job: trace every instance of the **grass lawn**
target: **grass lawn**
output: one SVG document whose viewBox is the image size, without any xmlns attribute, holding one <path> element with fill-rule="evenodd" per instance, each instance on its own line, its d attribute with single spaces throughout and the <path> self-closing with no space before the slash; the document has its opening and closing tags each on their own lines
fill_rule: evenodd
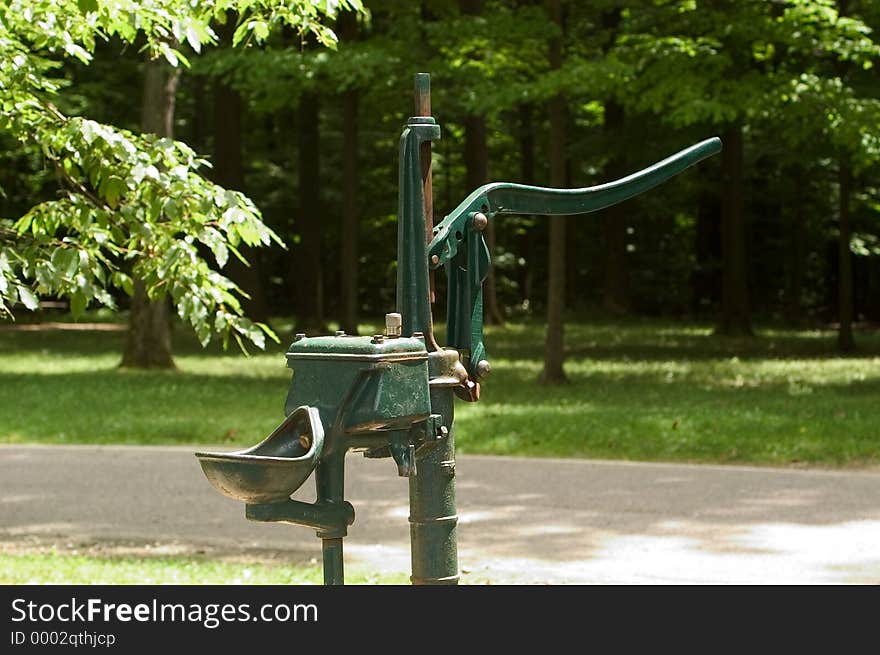
<svg viewBox="0 0 880 655">
<path fill-rule="evenodd" d="M 239 563 L 200 557 L 169 556 L 165 557 L 101 556 L 51 552 L 18 552 L 14 553 L 0 553 L 0 584 L 181 584 L 185 585 L 220 584 L 323 584 L 323 576 L 320 564 L 301 566 L 274 563 L 246 562 Z M 410 584 L 406 575 L 372 575 L 356 571 L 346 571 L 346 584 Z"/>
<path fill-rule="evenodd" d="M 880 332 L 858 332 L 859 353 L 843 358 L 835 355 L 833 331 L 762 329 L 754 340 L 712 337 L 710 325 L 648 320 L 568 323 L 566 331 L 568 385 L 548 387 L 538 385 L 543 349 L 543 326 L 538 323 L 518 323 L 487 330 L 487 346 L 493 370 L 478 404 L 457 404 L 456 440 L 460 452 L 523 455 L 764 464 L 873 465 L 880 463 Z M 182 327 L 175 334 L 176 371 L 129 371 L 117 369 L 125 333 L 117 331 L 0 331 L 0 443 L 254 444 L 280 423 L 290 372 L 285 368 L 284 343 L 251 358 L 213 348 L 203 351 Z M 376 329 L 365 325 L 362 334 Z"/>
</svg>

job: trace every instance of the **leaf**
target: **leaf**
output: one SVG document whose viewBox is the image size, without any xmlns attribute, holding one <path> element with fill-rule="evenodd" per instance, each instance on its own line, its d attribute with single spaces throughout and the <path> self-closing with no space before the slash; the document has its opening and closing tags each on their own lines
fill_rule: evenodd
<svg viewBox="0 0 880 655">
<path fill-rule="evenodd" d="M 79 123 L 82 136 L 84 141 L 88 144 L 92 144 L 95 139 L 96 133 L 95 129 L 96 125 L 94 122 L 86 120 Z"/>
<path fill-rule="evenodd" d="M 266 335 L 276 343 L 280 343 L 280 340 L 276 333 L 266 324 L 261 322 L 256 322 L 255 325 L 259 327 Z"/>
<path fill-rule="evenodd" d="M 104 179 L 100 188 L 99 192 L 111 207 L 115 209 L 118 205 L 119 198 L 126 189 L 125 181 L 120 177 L 115 175 L 110 175 Z"/>
<path fill-rule="evenodd" d="M 244 221 L 236 225 L 236 229 L 243 242 L 250 246 L 254 246 L 258 244 L 262 241 L 262 236 L 257 226 L 250 221 Z"/>
<path fill-rule="evenodd" d="M 199 53 L 201 50 L 201 45 L 200 36 L 198 31 L 192 23 L 186 30 L 186 37 L 187 41 L 196 53 Z"/>
<path fill-rule="evenodd" d="M 133 296 L 134 290 L 133 282 L 130 276 L 121 272 L 116 272 L 113 276 L 115 284 L 123 289 L 128 296 Z"/>
<path fill-rule="evenodd" d="M 269 27 L 265 22 L 261 21 L 253 21 L 251 24 L 255 36 L 258 41 L 264 41 L 268 37 L 269 31 Z"/>
<path fill-rule="evenodd" d="M 35 274 L 37 281 L 41 289 L 45 292 L 50 292 L 54 287 L 56 282 L 55 277 L 55 272 L 51 264 L 48 262 L 43 261 L 36 264 Z"/>
<path fill-rule="evenodd" d="M 77 0 L 77 4 L 80 11 L 84 14 L 92 12 L 97 12 L 99 8 L 97 0 Z"/>
<path fill-rule="evenodd" d="M 174 198 L 170 198 L 165 202 L 164 207 L 164 212 L 166 216 L 170 219 L 174 221 L 178 221 L 181 217 L 181 213 L 179 204 Z"/>
<path fill-rule="evenodd" d="M 16 285 L 19 297 L 22 303 L 31 311 L 36 310 L 39 306 L 39 301 L 36 295 L 27 287 L 20 285 Z"/>
<path fill-rule="evenodd" d="M 51 262 L 60 278 L 72 279 L 79 267 L 79 256 L 77 250 L 70 248 L 64 248 L 60 247 L 55 249 L 51 257 Z"/>
<path fill-rule="evenodd" d="M 240 44 L 247 34 L 249 29 L 249 24 L 246 22 L 242 22 L 236 29 L 233 36 L 233 46 L 237 46 Z"/>
<path fill-rule="evenodd" d="M 114 309 L 117 307 L 113 298 L 107 291 L 103 290 L 97 290 L 95 293 L 95 298 L 107 307 Z"/>
<path fill-rule="evenodd" d="M 83 292 L 79 291 L 75 291 L 70 298 L 70 309 L 74 319 L 78 319 L 83 313 L 88 304 L 88 300 Z"/>
<path fill-rule="evenodd" d="M 224 267 L 228 260 L 228 251 L 227 244 L 222 233 L 211 227 L 207 227 L 199 234 L 198 239 L 210 248 L 215 257 L 220 268 Z"/>
<path fill-rule="evenodd" d="M 159 48 L 160 52 L 172 67 L 177 67 L 179 63 L 179 52 L 172 48 L 164 41 L 160 43 Z"/>
<path fill-rule="evenodd" d="M 146 165 L 139 163 L 131 168 L 131 174 L 135 184 L 139 184 L 146 178 L 153 179 L 151 180 L 159 181 L 159 173 L 157 168 L 151 164 Z"/>
<path fill-rule="evenodd" d="M 228 251 L 225 243 L 221 241 L 212 249 L 219 267 L 222 268 L 224 267 L 228 260 Z"/>
<path fill-rule="evenodd" d="M 198 339 L 203 348 L 207 346 L 211 338 L 211 330 L 209 325 L 206 321 L 202 321 L 195 324 L 194 327 Z"/>
</svg>

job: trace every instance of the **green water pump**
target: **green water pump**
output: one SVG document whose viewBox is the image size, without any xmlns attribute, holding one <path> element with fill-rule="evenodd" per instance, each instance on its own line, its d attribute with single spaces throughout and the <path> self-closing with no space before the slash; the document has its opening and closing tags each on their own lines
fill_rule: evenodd
<svg viewBox="0 0 880 655">
<path fill-rule="evenodd" d="M 350 336 L 340 332 L 328 337 L 297 334 L 286 355 L 292 374 L 283 423 L 253 448 L 231 452 L 196 452 L 207 479 L 223 494 L 246 503 L 247 519 L 303 525 L 314 529 L 322 541 L 325 584 L 343 584 L 343 539 L 354 520 L 354 508 L 344 498 L 344 458 L 352 450 L 373 458 L 392 458 L 409 484 L 413 584 L 455 584 L 459 579 L 457 548 L 457 514 L 455 492 L 454 399 L 479 400 L 480 383 L 490 369 L 483 338 L 482 286 L 492 261 L 483 233 L 489 222 L 506 214 L 553 216 L 594 212 L 645 192 L 721 149 L 719 138 L 706 140 L 632 175 L 610 183 L 582 189 L 557 189 L 498 182 L 479 187 L 434 227 L 431 187 L 431 142 L 440 138 L 440 128 L 431 116 L 429 75 L 417 74 L 415 82 L 416 115 L 408 120 L 400 139 L 398 243 L 397 311 L 386 315 L 384 332 L 371 336 Z M 447 345 L 441 348 L 435 340 L 432 321 L 433 271 L 443 266 L 447 276 Z M 317 495 L 315 503 L 300 502 L 290 497 L 315 472 Z"/>
</svg>

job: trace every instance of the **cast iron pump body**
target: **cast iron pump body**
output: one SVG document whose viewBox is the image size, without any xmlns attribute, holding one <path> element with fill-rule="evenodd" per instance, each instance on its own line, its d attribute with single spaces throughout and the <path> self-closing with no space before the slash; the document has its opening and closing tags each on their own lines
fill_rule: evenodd
<svg viewBox="0 0 880 655">
<path fill-rule="evenodd" d="M 557 215 L 590 213 L 623 201 L 652 188 L 720 150 L 722 142 L 714 137 L 684 150 L 648 168 L 616 181 L 584 189 L 558 189 L 497 182 L 479 187 L 437 225 L 433 227 L 430 164 L 431 142 L 440 138 L 440 127 L 431 116 L 429 75 L 416 74 L 416 116 L 409 119 L 400 138 L 398 244 L 397 312 L 387 315 L 385 332 L 371 337 L 297 335 L 286 356 L 293 373 L 285 407 L 286 418 L 272 434 L 252 448 L 228 453 L 196 452 L 207 478 L 221 493 L 245 502 L 249 520 L 290 523 L 314 528 L 322 541 L 325 585 L 344 583 L 342 541 L 354 519 L 354 508 L 344 498 L 344 456 L 350 451 L 362 451 L 366 457 L 393 457 L 400 475 L 409 479 L 412 579 L 413 584 L 456 584 L 458 577 L 454 442 L 454 397 L 478 401 L 481 381 L 490 369 L 483 340 L 482 284 L 490 268 L 490 255 L 483 234 L 488 222 L 504 214 Z M 434 297 L 432 271 L 443 266 L 448 278 L 447 347 L 440 347 L 434 338 L 431 305 Z M 317 501 L 308 504 L 290 497 L 315 471 Z"/>
</svg>

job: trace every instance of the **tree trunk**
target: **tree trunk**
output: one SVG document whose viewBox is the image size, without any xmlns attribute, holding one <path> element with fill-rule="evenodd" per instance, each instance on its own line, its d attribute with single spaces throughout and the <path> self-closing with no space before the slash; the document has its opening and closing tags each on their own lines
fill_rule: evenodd
<svg viewBox="0 0 880 655">
<path fill-rule="evenodd" d="M 216 77 L 213 90 L 214 114 L 214 160 L 213 177 L 216 183 L 226 188 L 243 191 L 245 186 L 242 156 L 242 100 L 240 94 L 221 77 Z M 242 298 L 242 306 L 246 315 L 253 320 L 266 322 L 269 317 L 269 310 L 262 282 L 260 260 L 257 249 L 242 243 L 238 249 L 250 265 L 245 264 L 231 255 L 223 272 L 250 297 Z M 235 23 L 234 15 L 230 15 L 225 23 L 219 30 L 221 43 L 231 46 Z"/>
<path fill-rule="evenodd" d="M 852 326 L 854 310 L 853 305 L 853 289 L 852 256 L 850 248 L 851 233 L 850 214 L 850 200 L 852 184 L 852 176 L 849 162 L 842 157 L 839 163 L 839 186 L 838 209 L 839 227 L 838 250 L 838 303 L 839 325 L 837 344 L 840 352 L 852 352 L 855 348 Z"/>
<path fill-rule="evenodd" d="M 320 166 L 319 99 L 315 92 L 305 92 L 301 95 L 298 114 L 299 156 L 299 211 L 295 222 L 300 236 L 300 243 L 294 248 L 293 257 L 296 264 L 295 283 L 297 299 L 296 315 L 297 321 L 297 331 L 304 332 L 311 330 L 325 332 L 323 304 L 321 255 L 322 251 L 322 224 L 324 209 L 321 203 L 320 178 Z"/>
<path fill-rule="evenodd" d="M 206 91 L 206 75 L 194 75 L 190 77 L 191 83 L 193 99 L 193 113 L 190 124 L 190 134 L 188 143 L 195 151 L 200 153 L 205 151 L 206 147 L 206 125 L 208 118 Z"/>
<path fill-rule="evenodd" d="M 343 176 L 344 194 L 342 220 L 341 249 L 341 285 L 342 317 L 339 326 L 350 334 L 358 334 L 358 253 L 359 229 L 358 186 L 359 182 L 358 159 L 358 117 L 359 95 L 357 90 L 352 89 L 345 92 L 343 96 Z"/>
<path fill-rule="evenodd" d="M 719 270 L 721 240 L 720 235 L 720 201 L 718 195 L 710 190 L 705 188 L 699 192 L 697 200 L 695 238 L 694 246 L 696 258 L 696 265 L 691 277 L 691 308 L 694 314 L 702 316 L 717 305 L 720 291 Z"/>
<path fill-rule="evenodd" d="M 564 355 L 564 333 L 563 314 L 565 294 L 566 254 L 566 221 L 564 216 L 551 216 L 549 229 L 547 315 L 547 328 L 544 366 L 540 381 L 546 384 L 562 383 L 568 381 L 563 369 Z M 548 102 L 548 111 L 550 126 L 550 139 L 549 150 L 551 186 L 564 187 L 566 175 L 565 134 L 566 113 L 565 98 L 558 94 Z M 562 39 L 554 39 L 550 47 L 549 59 L 551 68 L 560 68 L 562 61 Z M 547 8 L 552 20 L 562 27 L 561 0 L 547 0 Z"/>
<path fill-rule="evenodd" d="M 839 235 L 838 240 L 838 314 L 839 326 L 837 344 L 839 352 L 852 352 L 855 348 L 852 326 L 854 311 L 854 298 L 852 260 L 850 247 L 851 235 L 850 212 L 850 200 L 852 185 L 852 173 L 849 161 L 845 155 L 840 156 L 838 171 L 839 192 L 838 201 Z M 849 12 L 849 0 L 838 0 L 839 16 L 846 16 Z M 848 71 L 848 65 L 842 61 L 837 63 L 837 73 L 840 78 L 844 78 Z"/>
<path fill-rule="evenodd" d="M 486 120 L 484 115 L 470 114 L 464 118 L 465 136 L 464 156 L 466 169 L 466 193 L 469 193 L 480 186 L 489 182 L 489 168 Z M 484 320 L 487 324 L 500 325 L 504 323 L 497 297 L 495 267 L 490 267 L 487 277 L 483 284 Z M 459 8 L 462 15 L 479 16 L 482 11 L 483 0 L 459 0 Z M 495 254 L 496 234 L 494 222 L 489 222 L 484 234 L 490 254 L 494 261 Z"/>
<path fill-rule="evenodd" d="M 239 93 L 221 79 L 216 79 L 214 87 L 214 163 L 213 176 L 215 181 L 223 187 L 238 190 L 244 190 L 244 175 L 242 157 L 242 101 Z M 238 249 L 250 265 L 243 263 L 234 256 L 230 257 L 223 273 L 236 283 L 249 297 L 242 298 L 242 306 L 246 315 L 253 320 L 266 321 L 270 317 L 260 273 L 261 267 L 257 249 L 242 243 Z"/>
<path fill-rule="evenodd" d="M 125 367 L 142 368 L 174 368 L 171 345 L 171 326 L 167 299 L 150 301 L 144 282 L 135 277 L 127 337 L 121 365 Z M 179 71 L 170 67 L 160 58 L 145 63 L 145 71 L 141 126 L 144 133 L 152 133 L 160 136 L 172 138 L 176 90 L 179 78 Z"/>
<path fill-rule="evenodd" d="M 605 267 L 605 284 L 603 304 L 606 310 L 615 315 L 623 315 L 628 313 L 630 308 L 627 257 L 626 205 L 616 204 L 604 210 L 603 224 L 606 250 Z M 607 137 L 607 143 L 613 143 L 617 140 L 614 137 L 622 132 L 624 125 L 624 112 L 623 107 L 612 101 L 605 103 L 605 119 L 603 129 Z M 625 176 L 625 161 L 622 155 L 610 155 L 604 170 L 604 175 L 606 182 Z"/>
<path fill-rule="evenodd" d="M 359 200 L 358 133 L 359 93 L 357 89 L 352 88 L 345 91 L 342 97 L 343 123 L 343 202 L 341 228 L 340 275 L 341 314 L 340 319 L 340 328 L 351 334 L 358 334 L 358 290 Z M 342 12 L 339 19 L 339 34 L 343 43 L 354 41 L 357 37 L 357 15 L 352 12 Z"/>
<path fill-rule="evenodd" d="M 794 179 L 794 195 L 790 228 L 791 232 L 790 237 L 790 275 L 785 310 L 786 320 L 791 323 L 799 323 L 803 317 L 802 297 L 805 268 L 806 218 L 805 206 L 803 198 L 806 191 L 803 175 L 803 170 L 796 166 L 789 169 L 789 179 Z"/>
<path fill-rule="evenodd" d="M 464 122 L 465 132 L 464 156 L 466 169 L 466 193 L 470 193 L 477 188 L 489 182 L 487 132 L 485 116 L 476 115 L 467 115 Z M 494 270 L 491 268 L 483 284 L 484 296 L 484 319 L 487 324 L 501 325 L 504 321 L 498 304 Z M 490 221 L 484 233 L 490 254 L 494 260 L 496 235 L 494 221 Z"/>
<path fill-rule="evenodd" d="M 598 226 L 591 220 L 573 220 L 566 218 L 565 234 L 566 252 L 565 258 L 566 270 L 565 294 L 563 308 L 576 308 L 583 298 L 579 278 L 583 268 L 580 259 L 581 255 L 580 244 L 584 241 L 584 234 L 588 240 L 595 241 L 597 237 Z M 572 165 L 571 159 L 566 156 L 564 181 L 561 186 L 565 188 L 574 188 Z M 567 122 L 570 118 L 566 111 L 565 118 Z"/>
<path fill-rule="evenodd" d="M 531 105 L 524 104 L 519 107 L 520 137 L 520 183 L 534 185 L 536 181 L 535 174 L 535 143 L 533 121 L 533 110 Z M 521 269 L 520 282 L 522 299 L 525 307 L 530 306 L 533 294 L 535 263 L 537 259 L 535 234 L 524 231 L 518 241 L 519 251 L 524 254 L 526 263 Z"/>
<path fill-rule="evenodd" d="M 748 282 L 745 247 L 744 202 L 743 173 L 744 162 L 742 125 L 735 125 L 725 129 L 722 138 L 724 146 L 722 153 L 722 205 L 721 209 L 722 265 L 722 297 L 721 320 L 716 333 L 734 336 L 750 336 L 752 332 L 748 304 Z"/>
</svg>

